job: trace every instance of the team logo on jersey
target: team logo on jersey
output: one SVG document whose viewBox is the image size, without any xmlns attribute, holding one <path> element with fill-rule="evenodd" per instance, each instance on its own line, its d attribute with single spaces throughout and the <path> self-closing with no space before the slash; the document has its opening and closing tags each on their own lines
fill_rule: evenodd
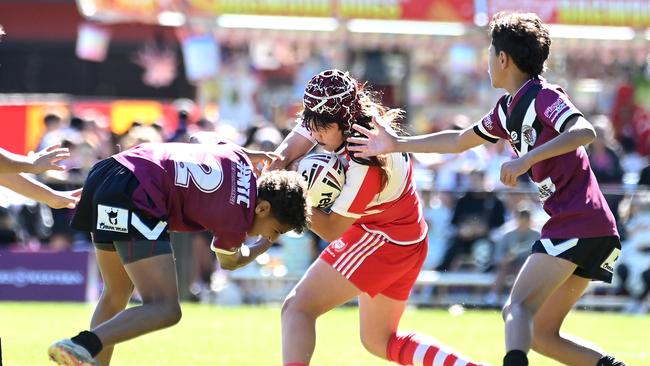
<svg viewBox="0 0 650 366">
<path fill-rule="evenodd" d="M 342 240 L 336 240 L 330 244 L 333 250 L 337 252 L 341 252 L 345 249 L 346 245 Z"/>
<path fill-rule="evenodd" d="M 559 114 L 559 113 L 567 107 L 566 103 L 560 98 L 557 99 L 557 100 L 546 109 L 544 113 L 545 117 L 551 120 L 554 120 Z"/>
<path fill-rule="evenodd" d="M 101 205 L 97 205 L 97 224 L 96 229 L 98 230 L 111 231 L 123 233 L 128 233 L 128 221 L 129 211 L 126 209 L 116 207 Z"/>
<path fill-rule="evenodd" d="M 526 125 L 522 127 L 522 138 L 523 142 L 532 147 L 535 143 L 537 138 L 537 134 L 535 129 L 530 126 Z"/>
<path fill-rule="evenodd" d="M 511 130 L 510 135 L 512 142 L 517 142 L 519 137 L 517 132 L 516 131 L 512 131 Z"/>
</svg>

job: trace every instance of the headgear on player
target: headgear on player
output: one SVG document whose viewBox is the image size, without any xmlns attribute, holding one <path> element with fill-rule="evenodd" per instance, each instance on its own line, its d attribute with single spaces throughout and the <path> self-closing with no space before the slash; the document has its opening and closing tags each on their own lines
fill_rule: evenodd
<svg viewBox="0 0 650 366">
<path fill-rule="evenodd" d="M 303 102 L 304 108 L 320 115 L 324 115 L 336 119 L 342 123 L 342 129 L 345 135 L 349 135 L 352 130 L 352 125 L 358 117 L 360 110 L 358 98 L 358 92 L 357 81 L 350 76 L 348 72 L 344 72 L 337 69 L 326 70 L 314 76 L 308 83 L 304 93 Z"/>
</svg>

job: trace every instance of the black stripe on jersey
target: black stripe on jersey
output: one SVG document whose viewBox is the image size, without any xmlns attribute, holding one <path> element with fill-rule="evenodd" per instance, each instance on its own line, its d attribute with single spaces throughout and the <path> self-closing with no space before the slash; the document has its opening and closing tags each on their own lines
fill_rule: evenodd
<svg viewBox="0 0 650 366">
<path fill-rule="evenodd" d="M 507 106 L 506 99 L 510 99 L 513 97 L 507 98 L 503 98 L 501 102 L 501 106 L 506 112 L 506 127 L 510 137 L 510 141 L 514 148 L 519 152 L 521 151 L 521 144 L 523 139 L 522 134 L 522 125 L 527 111 L 530 105 L 538 94 L 542 87 L 539 83 L 534 85 L 530 86 L 523 96 L 519 99 L 509 115 L 507 113 Z"/>
<path fill-rule="evenodd" d="M 562 124 L 559 129 L 559 133 L 564 132 L 565 126 L 566 128 L 567 123 L 572 117 L 577 115 L 578 116 L 583 117 L 583 114 L 578 112 L 575 112 L 566 118 Z"/>
<path fill-rule="evenodd" d="M 487 141 L 491 143 L 495 143 L 499 140 L 494 138 L 493 138 L 483 133 L 477 125 L 476 124 L 473 128 L 474 132 L 482 138 Z M 478 123 L 482 123 L 482 120 L 481 122 Z"/>
</svg>

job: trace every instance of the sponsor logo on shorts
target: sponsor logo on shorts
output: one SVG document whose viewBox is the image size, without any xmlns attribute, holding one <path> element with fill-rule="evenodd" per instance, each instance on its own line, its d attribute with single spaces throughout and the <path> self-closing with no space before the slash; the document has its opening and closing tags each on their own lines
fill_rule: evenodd
<svg viewBox="0 0 650 366">
<path fill-rule="evenodd" d="M 98 205 L 97 212 L 97 224 L 96 229 L 98 230 L 111 231 L 123 233 L 128 233 L 128 223 L 129 211 L 126 209 L 115 207 L 102 205 Z"/>
<path fill-rule="evenodd" d="M 616 248 L 615 247 L 607 258 L 601 265 L 600 267 L 608 272 L 613 273 L 614 271 L 614 267 L 615 263 L 619 257 L 620 255 L 620 249 Z"/>
</svg>

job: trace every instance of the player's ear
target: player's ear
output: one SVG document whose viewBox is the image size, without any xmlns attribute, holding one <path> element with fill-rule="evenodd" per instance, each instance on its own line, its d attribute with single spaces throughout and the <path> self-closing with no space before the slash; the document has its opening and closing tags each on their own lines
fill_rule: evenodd
<svg viewBox="0 0 650 366">
<path fill-rule="evenodd" d="M 259 200 L 256 205 L 255 212 L 258 216 L 260 216 L 265 217 L 269 215 L 271 211 L 271 205 L 268 201 L 264 200 Z"/>
</svg>

